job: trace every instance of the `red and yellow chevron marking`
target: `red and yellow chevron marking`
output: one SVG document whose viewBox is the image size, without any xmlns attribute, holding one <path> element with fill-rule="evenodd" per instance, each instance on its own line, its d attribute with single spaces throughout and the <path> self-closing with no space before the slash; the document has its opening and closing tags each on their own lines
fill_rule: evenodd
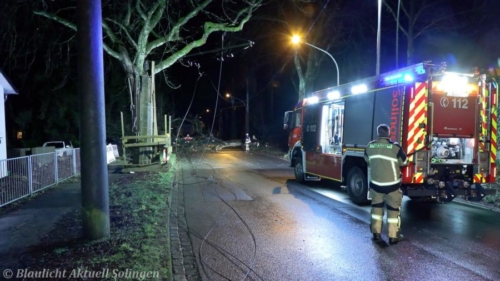
<svg viewBox="0 0 500 281">
<path fill-rule="evenodd" d="M 483 84 L 483 89 L 482 94 L 480 98 L 481 109 L 480 110 L 481 130 L 480 131 L 479 139 L 482 140 L 486 139 L 487 133 L 487 115 L 486 111 L 487 107 L 487 103 L 486 103 L 488 95 L 488 91 L 484 85 Z M 480 152 L 485 151 L 485 143 L 483 142 L 479 142 L 479 148 Z"/>
<path fill-rule="evenodd" d="M 412 152 L 423 147 L 424 143 L 425 134 L 424 129 L 419 126 L 421 124 L 426 124 L 427 122 L 426 111 L 427 113 L 427 100 L 428 94 L 427 83 L 416 83 L 416 86 L 411 96 L 410 100 L 409 109 L 408 132 L 408 153 Z M 413 161 L 413 156 L 411 156 L 409 161 Z"/>
<path fill-rule="evenodd" d="M 423 183 L 424 180 L 423 175 L 422 173 L 415 173 L 413 177 L 413 183 Z"/>
<path fill-rule="evenodd" d="M 475 174 L 473 179 L 473 183 L 484 183 L 486 182 L 486 178 L 482 176 L 484 175 L 481 174 Z"/>
<path fill-rule="evenodd" d="M 491 123 L 491 148 L 490 159 L 490 163 L 496 163 L 497 142 L 497 110 L 496 106 L 492 105 L 491 110 L 492 110 L 491 117 L 492 122 Z"/>
</svg>

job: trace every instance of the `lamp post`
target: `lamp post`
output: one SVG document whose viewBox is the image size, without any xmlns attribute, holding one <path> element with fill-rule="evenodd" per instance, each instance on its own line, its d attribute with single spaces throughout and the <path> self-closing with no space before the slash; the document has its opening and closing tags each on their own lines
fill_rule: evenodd
<svg viewBox="0 0 500 281">
<path fill-rule="evenodd" d="M 398 40 L 400 21 L 399 23 L 400 10 L 401 0 L 398 0 L 397 17 L 397 21 L 396 19 L 397 24 L 396 31 L 396 69 L 399 69 L 399 50 L 398 52 L 399 46 L 399 38 Z"/>
<path fill-rule="evenodd" d="M 302 42 L 305 44 L 320 51 L 324 53 L 330 57 L 334 63 L 336 67 L 337 73 L 337 86 L 339 86 L 339 70 L 338 65 L 336 61 L 332 55 L 326 51 L 322 49 L 307 42 Z M 294 44 L 298 44 L 301 42 L 301 38 L 299 36 L 295 35 L 292 38 L 292 43 Z"/>
<path fill-rule="evenodd" d="M 228 93 L 225 94 L 226 98 L 231 98 L 231 102 L 233 110 L 232 109 L 232 113 L 233 117 L 232 120 L 235 120 L 235 112 L 234 101 L 236 100 L 240 102 L 245 105 L 245 133 L 249 135 L 249 97 L 248 82 L 248 78 L 246 81 L 247 86 L 246 95 L 246 102 L 240 99 L 235 97 L 232 95 Z M 232 122 L 231 125 L 232 132 L 231 133 L 231 138 L 233 138 L 236 130 L 234 127 L 234 122 Z"/>
<path fill-rule="evenodd" d="M 226 94 L 226 98 L 230 98 L 231 102 L 231 109 L 232 107 L 231 114 L 230 131 L 230 138 L 232 139 L 235 137 L 236 133 L 236 129 L 234 121 L 235 119 L 236 121 L 235 116 L 234 99 L 234 98 L 231 94 L 227 93 Z"/>
<path fill-rule="evenodd" d="M 380 73 L 380 50 L 381 32 L 381 14 L 382 0 L 378 0 L 378 14 L 377 41 L 377 52 L 376 71 L 376 75 L 379 75 Z"/>
</svg>

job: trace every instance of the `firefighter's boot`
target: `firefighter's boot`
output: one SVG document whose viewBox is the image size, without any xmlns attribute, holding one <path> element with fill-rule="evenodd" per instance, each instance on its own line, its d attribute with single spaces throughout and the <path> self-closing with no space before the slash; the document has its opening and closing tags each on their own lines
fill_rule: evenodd
<svg viewBox="0 0 500 281">
<path fill-rule="evenodd" d="M 390 239 L 390 243 L 393 244 L 397 243 L 399 236 L 400 228 L 401 226 L 400 209 L 402 202 L 402 194 L 401 190 L 397 190 L 388 194 L 386 198 L 387 208 L 387 217 L 388 231 L 388 235 Z"/>
<path fill-rule="evenodd" d="M 399 241 L 399 239 L 397 238 L 389 238 L 389 244 L 393 245 L 398 243 Z"/>
</svg>

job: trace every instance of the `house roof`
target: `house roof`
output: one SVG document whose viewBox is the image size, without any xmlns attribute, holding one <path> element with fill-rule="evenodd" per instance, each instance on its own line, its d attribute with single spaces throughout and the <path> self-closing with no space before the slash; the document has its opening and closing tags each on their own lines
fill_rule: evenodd
<svg viewBox="0 0 500 281">
<path fill-rule="evenodd" d="M 18 93 L 3 74 L 0 70 L 0 84 L 4 89 L 4 94 L 18 94 Z"/>
</svg>

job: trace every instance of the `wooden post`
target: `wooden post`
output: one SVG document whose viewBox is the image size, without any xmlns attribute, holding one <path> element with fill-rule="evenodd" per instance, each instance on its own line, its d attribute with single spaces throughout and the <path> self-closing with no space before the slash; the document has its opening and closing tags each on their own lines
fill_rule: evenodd
<svg viewBox="0 0 500 281">
<path fill-rule="evenodd" d="M 168 128 L 170 139 L 170 143 L 171 145 L 171 141 L 172 133 L 171 135 L 172 127 L 172 121 L 171 117 L 173 117 L 169 115 L 168 118 L 169 121 L 168 122 L 169 126 L 168 124 Z"/>
<path fill-rule="evenodd" d="M 124 144 L 124 140 L 123 138 L 125 137 L 124 128 L 124 121 L 123 112 L 121 112 L 121 122 L 122 136 L 122 147 L 124 160 L 126 161 L 127 157 L 126 156 L 126 149 L 124 145 L 123 144 Z"/>
<path fill-rule="evenodd" d="M 155 78 L 155 63 L 156 62 L 152 61 L 152 96 L 153 114 L 152 118 L 153 122 L 153 127 L 152 134 L 157 137 L 158 133 L 157 114 L 156 101 L 156 97 Z M 156 138 L 154 141 L 155 142 L 157 142 Z"/>
</svg>

